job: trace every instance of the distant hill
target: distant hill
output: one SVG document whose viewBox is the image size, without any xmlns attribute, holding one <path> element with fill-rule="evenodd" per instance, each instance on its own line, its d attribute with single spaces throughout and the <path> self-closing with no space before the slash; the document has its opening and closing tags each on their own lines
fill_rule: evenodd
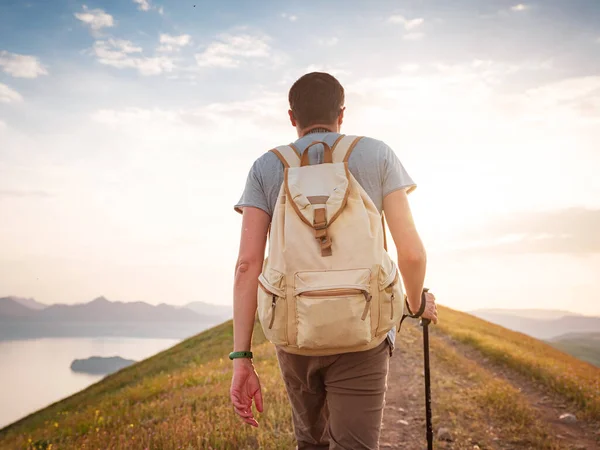
<svg viewBox="0 0 600 450">
<path fill-rule="evenodd" d="M 36 310 L 40 310 L 46 308 L 48 305 L 38 302 L 35 299 L 31 298 L 24 298 L 12 296 L 13 297 L 9 297 L 26 307 L 30 309 Z"/>
<path fill-rule="evenodd" d="M 477 316 L 485 314 L 493 314 L 508 315 L 532 319 L 547 320 L 558 319 L 567 316 L 581 316 L 583 315 L 566 310 L 544 309 L 490 309 L 479 309 L 474 311 L 470 311 L 469 313 Z"/>
<path fill-rule="evenodd" d="M 190 309 L 165 304 L 153 305 L 143 302 L 128 302 L 110 301 L 103 297 L 99 297 L 90 302 L 79 304 L 61 304 L 51 305 L 41 309 L 31 309 L 10 297 L 0 298 L 0 340 L 8 340 L 50 337 L 88 337 L 107 336 L 169 338 L 185 338 L 224 320 L 223 316 L 207 315 L 199 314 Z"/>
<path fill-rule="evenodd" d="M 0 317 L 11 318 L 9 319 L 17 318 L 31 317 L 34 313 L 33 310 L 21 304 L 20 302 L 16 301 L 14 297 L 4 297 L 0 299 Z"/>
<path fill-rule="evenodd" d="M 160 304 L 156 306 L 143 302 L 128 302 L 110 301 L 103 297 L 99 297 L 88 303 L 69 305 L 62 304 L 52 305 L 38 312 L 36 317 L 42 319 L 95 322 L 107 321 L 116 322 L 178 321 L 198 321 L 200 316 L 192 311 L 165 304 Z"/>
<path fill-rule="evenodd" d="M 99 375 L 105 375 L 117 372 L 118 371 L 135 363 L 136 361 L 122 358 L 117 356 L 111 357 L 102 357 L 95 356 L 85 359 L 76 359 L 71 363 L 71 371 Z"/>
<path fill-rule="evenodd" d="M 556 348 L 580 359 L 588 362 L 600 368 L 600 332 L 595 333 L 571 333 L 553 338 L 548 341 L 549 344 Z"/>
<path fill-rule="evenodd" d="M 569 333 L 584 332 L 600 332 L 600 317 L 595 317 L 579 315 L 568 315 L 553 319 L 543 318 L 537 319 L 519 316 L 514 314 L 509 311 L 508 313 L 489 312 L 485 310 L 471 311 L 470 314 L 498 325 L 500 325 L 511 330 L 520 332 L 539 339 L 548 339 Z M 557 312 L 553 312 L 545 316 L 548 317 Z"/>
<path fill-rule="evenodd" d="M 184 307 L 204 316 L 213 316 L 218 317 L 223 319 L 227 319 L 232 318 L 233 314 L 233 305 L 220 305 L 196 301 L 184 305 Z"/>
</svg>

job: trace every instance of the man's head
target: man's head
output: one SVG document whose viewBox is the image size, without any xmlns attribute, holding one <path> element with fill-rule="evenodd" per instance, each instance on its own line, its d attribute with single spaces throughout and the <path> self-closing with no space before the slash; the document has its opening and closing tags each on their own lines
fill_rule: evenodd
<svg viewBox="0 0 600 450">
<path fill-rule="evenodd" d="M 298 136 L 303 135 L 312 128 L 323 127 L 338 132 L 343 120 L 344 104 L 345 97 L 343 88 L 337 79 L 327 73 L 319 72 L 312 72 L 301 77 L 294 83 L 289 92 L 289 101 L 290 107 L 289 114 L 292 125 L 298 130 Z"/>
</svg>

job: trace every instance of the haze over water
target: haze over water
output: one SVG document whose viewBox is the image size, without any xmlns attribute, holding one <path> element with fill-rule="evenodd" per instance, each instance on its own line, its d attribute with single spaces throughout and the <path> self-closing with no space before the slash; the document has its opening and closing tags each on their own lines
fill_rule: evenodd
<svg viewBox="0 0 600 450">
<path fill-rule="evenodd" d="M 100 380 L 102 376 L 74 372 L 69 368 L 73 360 L 97 356 L 120 356 L 126 359 L 141 360 L 177 344 L 178 340 L 172 339 L 99 338 L 49 338 L 43 339 L 0 342 L 0 428 L 52 403 L 70 395 Z"/>
</svg>

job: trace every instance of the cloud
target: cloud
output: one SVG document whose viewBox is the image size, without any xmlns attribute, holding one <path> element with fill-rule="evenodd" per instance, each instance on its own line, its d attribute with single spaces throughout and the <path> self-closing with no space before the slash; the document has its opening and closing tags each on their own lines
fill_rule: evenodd
<svg viewBox="0 0 600 450">
<path fill-rule="evenodd" d="M 134 45 L 131 41 L 110 38 L 106 41 L 96 41 L 95 46 L 97 49 L 96 55 L 103 58 L 114 59 L 121 58 L 124 54 L 137 53 L 142 52 L 142 48 Z"/>
<path fill-rule="evenodd" d="M 424 18 L 407 19 L 401 15 L 391 15 L 388 20 L 390 23 L 399 24 L 403 25 L 406 30 L 409 31 L 413 30 L 421 26 L 424 22 Z"/>
<path fill-rule="evenodd" d="M 164 15 L 164 10 L 163 6 L 158 7 L 153 5 L 152 4 L 150 0 L 133 0 L 133 4 L 134 3 L 138 5 L 138 10 L 146 12 L 153 10 L 156 10 L 160 15 Z"/>
<path fill-rule="evenodd" d="M 297 21 L 298 17 L 296 15 L 286 14 L 288 13 L 283 13 L 282 12 L 281 17 L 290 21 L 293 22 Z"/>
<path fill-rule="evenodd" d="M 114 20 L 112 16 L 101 9 L 94 9 L 92 10 L 88 9 L 86 5 L 83 5 L 83 12 L 74 14 L 75 17 L 89 26 L 93 33 L 98 33 L 104 28 L 109 28 L 115 26 Z"/>
<path fill-rule="evenodd" d="M 325 46 L 334 46 L 338 44 L 339 43 L 339 39 L 336 37 L 331 37 L 329 38 L 319 39 L 318 42 L 320 45 Z"/>
<path fill-rule="evenodd" d="M 134 0 L 132 1 L 138 5 L 138 9 L 142 11 L 149 11 L 151 8 L 150 2 L 147 0 Z"/>
<path fill-rule="evenodd" d="M 134 45 L 131 41 L 123 40 L 107 39 L 109 40 L 99 40 L 95 42 L 92 51 L 99 63 L 120 69 L 130 68 L 138 70 L 140 74 L 145 76 L 156 75 L 166 72 L 171 72 L 175 67 L 172 59 L 166 56 L 150 57 L 135 55 L 142 52 L 142 48 Z"/>
<path fill-rule="evenodd" d="M 319 72 L 323 72 L 328 73 L 337 78 L 345 77 L 350 75 L 349 71 L 331 66 L 326 64 L 325 65 L 313 64 L 305 68 L 304 73 Z"/>
<path fill-rule="evenodd" d="M 25 55 L 10 53 L 6 51 L 0 51 L 0 66 L 4 72 L 14 77 L 21 78 L 36 78 L 41 75 L 47 75 L 48 73 L 46 67 L 34 56 Z"/>
<path fill-rule="evenodd" d="M 195 55 L 198 66 L 203 67 L 237 68 L 243 62 L 252 59 L 269 58 L 271 55 L 271 49 L 268 43 L 269 38 L 264 36 L 255 36 L 247 34 L 234 35 L 224 34 L 219 36 L 217 40 L 208 45 L 203 52 Z"/>
<path fill-rule="evenodd" d="M 600 76 L 587 76 L 570 78 L 548 84 L 535 88 L 527 90 L 518 105 L 529 120 L 535 121 L 552 117 L 558 122 L 566 123 L 568 120 L 576 118 L 580 120 L 582 118 L 596 122 L 600 124 Z"/>
<path fill-rule="evenodd" d="M 529 9 L 529 6 L 525 4 L 519 4 L 515 5 L 510 8 L 512 11 L 519 12 Z"/>
<path fill-rule="evenodd" d="M 196 148 L 198 139 L 220 146 L 249 139 L 263 139 L 265 126 L 270 129 L 272 139 L 287 139 L 289 123 L 285 114 L 287 103 L 286 97 L 279 92 L 268 92 L 261 92 L 247 100 L 241 101 L 213 103 L 198 107 L 168 108 L 133 108 L 96 110 L 91 117 L 92 121 L 103 125 L 112 130 L 120 132 L 137 141 L 149 141 L 154 146 L 160 146 L 174 140 L 183 145 L 190 145 L 190 148 Z M 237 133 L 229 132 L 235 128 Z"/>
<path fill-rule="evenodd" d="M 2 120 L 0 120 L 0 131 L 4 130 L 8 128 L 7 123 Z"/>
<path fill-rule="evenodd" d="M 4 103 L 21 102 L 23 99 L 21 95 L 16 91 L 12 89 L 8 86 L 0 82 L 0 103 Z"/>
<path fill-rule="evenodd" d="M 583 254 L 600 253 L 600 209 L 569 208 L 553 211 L 544 211 L 524 213 L 498 217 L 486 227 L 485 231 L 478 233 L 479 239 L 471 242 L 460 250 L 480 252 L 505 253 L 558 253 Z"/>
<path fill-rule="evenodd" d="M 502 90 L 517 75 L 524 77 L 540 76 L 549 69 L 546 62 L 526 61 L 519 63 L 477 59 L 459 64 L 421 64 L 419 68 L 408 66 L 382 76 L 359 78 L 350 81 L 344 86 L 350 99 L 374 111 L 367 117 L 394 115 L 395 120 L 418 121 L 422 118 L 430 125 L 434 122 L 442 128 L 452 123 L 456 126 L 465 126 L 465 122 L 476 128 L 475 122 L 481 120 L 481 127 L 497 127 L 503 124 L 531 129 L 532 125 L 549 126 L 559 125 L 563 129 L 568 126 L 588 126 L 600 121 L 600 77 L 565 80 L 559 83 L 551 83 L 535 89 L 506 92 Z M 490 117 L 495 117 L 494 121 L 490 122 Z"/>
<path fill-rule="evenodd" d="M 191 36 L 188 34 L 184 34 L 175 36 L 167 34 L 161 34 L 159 39 L 160 45 L 156 51 L 173 52 L 179 51 L 183 47 L 189 45 L 191 42 Z"/>
</svg>

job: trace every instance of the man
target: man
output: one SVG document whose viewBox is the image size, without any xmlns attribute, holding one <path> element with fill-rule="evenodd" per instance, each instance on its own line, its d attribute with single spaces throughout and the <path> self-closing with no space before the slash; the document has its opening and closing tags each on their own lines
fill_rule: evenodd
<svg viewBox="0 0 600 450">
<path fill-rule="evenodd" d="M 292 408 L 297 449 L 377 449 L 383 412 L 389 362 L 394 347 L 395 333 L 394 327 L 381 344 L 369 350 L 326 356 L 309 356 L 287 353 L 277 346 L 277 356 Z M 356 145 L 348 160 L 349 169 L 381 213 L 385 212 L 390 230 L 398 251 L 398 265 L 411 311 L 419 311 L 426 268 L 426 253 L 413 221 L 406 195 L 416 187 L 393 151 L 384 142 L 363 137 Z M 274 152 L 267 152 L 256 161 L 251 168 L 243 195 L 235 208 L 243 214 L 240 250 L 235 272 L 234 293 L 234 352 L 249 352 L 257 305 L 258 278 L 262 269 L 268 231 L 283 180 L 284 167 Z M 301 153 L 314 141 L 324 141 L 331 147 L 338 138 L 344 115 L 344 90 L 338 81 L 328 73 L 308 73 L 296 81 L 289 91 L 289 117 L 300 138 L 293 144 Z M 247 424 L 258 426 L 251 409 L 253 399 L 259 413 L 264 409 L 259 380 L 250 358 L 234 358 L 234 371 L 230 395 L 235 411 Z M 428 293 L 424 317 L 438 323 L 434 295 Z"/>
</svg>

